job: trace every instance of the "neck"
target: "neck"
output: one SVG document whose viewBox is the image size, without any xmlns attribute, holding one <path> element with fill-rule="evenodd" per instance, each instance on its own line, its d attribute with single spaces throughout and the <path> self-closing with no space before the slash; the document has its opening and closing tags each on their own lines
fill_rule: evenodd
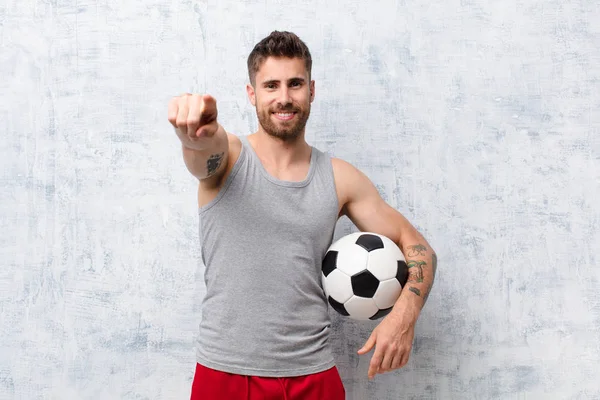
<svg viewBox="0 0 600 400">
<path fill-rule="evenodd" d="M 279 168 L 284 168 L 296 163 L 303 162 L 310 160 L 311 148 L 305 140 L 304 132 L 294 139 L 289 140 L 285 140 L 274 137 L 265 132 L 260 128 L 256 133 L 249 135 L 248 138 L 261 159 Z"/>
</svg>

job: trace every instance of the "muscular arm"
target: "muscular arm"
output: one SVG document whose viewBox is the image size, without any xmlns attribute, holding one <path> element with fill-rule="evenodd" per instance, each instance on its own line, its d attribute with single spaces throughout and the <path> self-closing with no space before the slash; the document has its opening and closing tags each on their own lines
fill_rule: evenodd
<svg viewBox="0 0 600 400">
<path fill-rule="evenodd" d="M 189 172 L 199 180 L 213 180 L 218 177 L 224 170 L 227 163 L 229 148 L 228 136 L 224 129 L 219 125 L 217 132 L 209 140 L 204 149 L 198 150 L 187 147 L 185 143 L 182 143 L 182 151 L 185 164 Z"/>
<path fill-rule="evenodd" d="M 341 214 L 346 216 L 362 231 L 369 231 L 386 236 L 398 244 L 406 258 L 409 269 L 409 278 L 394 309 L 401 308 L 405 311 L 409 310 L 416 320 L 431 291 L 437 268 L 437 257 L 434 251 L 425 239 L 402 214 L 393 208 L 384 201 L 371 181 L 361 172 L 350 164 L 338 159 L 334 159 L 333 163 L 338 191 L 342 205 Z"/>
</svg>

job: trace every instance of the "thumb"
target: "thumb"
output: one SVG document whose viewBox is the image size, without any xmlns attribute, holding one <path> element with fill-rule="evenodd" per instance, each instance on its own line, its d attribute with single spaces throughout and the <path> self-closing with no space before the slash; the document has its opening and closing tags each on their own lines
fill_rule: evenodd
<svg viewBox="0 0 600 400">
<path fill-rule="evenodd" d="M 362 348 L 358 350 L 358 354 L 360 355 L 368 353 L 374 346 L 376 342 L 376 334 L 374 330 Z"/>
</svg>

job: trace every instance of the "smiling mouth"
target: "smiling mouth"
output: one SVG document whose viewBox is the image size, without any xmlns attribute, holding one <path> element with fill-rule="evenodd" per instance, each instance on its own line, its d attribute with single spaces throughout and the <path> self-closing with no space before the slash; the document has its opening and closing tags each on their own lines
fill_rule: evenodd
<svg viewBox="0 0 600 400">
<path fill-rule="evenodd" d="M 290 120 L 295 116 L 296 112 L 273 112 L 272 114 L 278 119 L 284 121 Z"/>
</svg>

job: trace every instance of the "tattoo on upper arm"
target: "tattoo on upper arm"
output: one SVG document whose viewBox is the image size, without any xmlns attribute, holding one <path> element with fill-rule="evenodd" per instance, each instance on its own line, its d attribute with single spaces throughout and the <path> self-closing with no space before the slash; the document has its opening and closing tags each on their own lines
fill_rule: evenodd
<svg viewBox="0 0 600 400">
<path fill-rule="evenodd" d="M 214 154 L 209 157 L 207 161 L 207 172 L 208 170 L 207 176 L 212 176 L 218 169 L 221 165 L 223 160 L 224 154 L 224 152 L 222 152 L 218 154 Z"/>
<path fill-rule="evenodd" d="M 417 296 L 421 296 L 421 294 L 420 290 L 414 287 L 409 287 L 409 290 L 417 295 Z"/>
</svg>

